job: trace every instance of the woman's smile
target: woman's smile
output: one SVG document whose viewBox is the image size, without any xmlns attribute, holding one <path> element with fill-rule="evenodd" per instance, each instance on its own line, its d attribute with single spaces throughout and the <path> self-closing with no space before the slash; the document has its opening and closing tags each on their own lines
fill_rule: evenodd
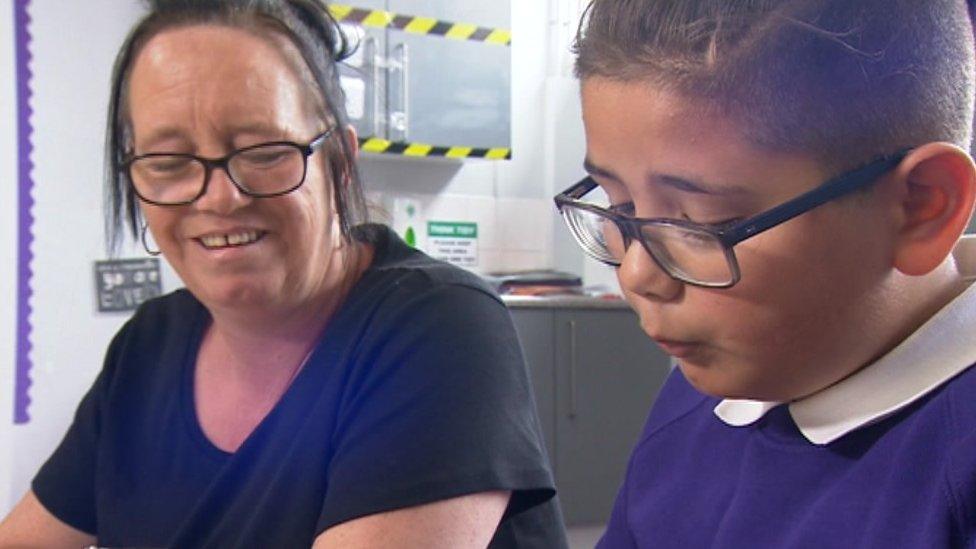
<svg viewBox="0 0 976 549">
<path fill-rule="evenodd" d="M 207 249 L 220 249 L 244 246 L 257 242 L 268 233 L 256 230 L 241 230 L 234 232 L 210 234 L 202 236 L 196 239 Z"/>
<path fill-rule="evenodd" d="M 220 269 L 225 275 L 229 267 L 237 271 L 243 269 L 259 273 L 269 268 L 263 260 L 277 255 L 279 251 L 273 244 L 270 231 L 253 228 L 214 230 L 190 238 L 186 241 L 188 249 L 188 257 L 193 257 L 202 269 L 208 265 L 212 268 Z"/>
</svg>

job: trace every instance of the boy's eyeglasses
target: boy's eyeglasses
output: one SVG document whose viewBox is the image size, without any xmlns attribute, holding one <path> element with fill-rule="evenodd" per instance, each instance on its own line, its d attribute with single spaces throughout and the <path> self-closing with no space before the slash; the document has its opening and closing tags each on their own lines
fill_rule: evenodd
<svg viewBox="0 0 976 549">
<path fill-rule="evenodd" d="M 864 187 L 899 164 L 909 151 L 879 158 L 862 167 L 845 173 L 793 199 L 744 220 L 716 226 L 677 219 L 659 218 L 634 218 L 600 206 L 581 201 L 584 196 L 599 185 L 588 176 L 555 197 L 556 205 L 578 243 L 589 256 L 608 265 L 619 267 L 630 244 L 637 240 L 661 269 L 673 278 L 692 285 L 716 288 L 728 288 L 740 281 L 740 271 L 733 247 L 737 244 L 832 200 Z"/>
<path fill-rule="evenodd" d="M 331 128 L 303 144 L 286 141 L 267 142 L 235 150 L 222 158 L 210 159 L 184 153 L 150 153 L 132 157 L 124 163 L 123 168 L 127 171 L 132 188 L 140 199 L 149 203 L 162 206 L 186 205 L 195 201 L 205 193 L 214 169 L 219 168 L 223 169 L 237 188 L 247 196 L 262 198 L 277 196 L 292 192 L 303 184 L 307 169 L 307 160 L 325 141 L 335 128 Z"/>
</svg>

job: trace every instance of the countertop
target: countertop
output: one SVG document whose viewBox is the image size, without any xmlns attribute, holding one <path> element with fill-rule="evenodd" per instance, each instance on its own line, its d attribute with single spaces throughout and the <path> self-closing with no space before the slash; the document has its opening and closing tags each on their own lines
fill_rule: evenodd
<svg viewBox="0 0 976 549">
<path fill-rule="evenodd" d="M 540 308 L 581 309 L 629 309 L 627 302 L 622 299 L 610 299 L 578 295 L 530 296 L 523 296 L 501 295 L 503 302 L 510 308 Z"/>
</svg>

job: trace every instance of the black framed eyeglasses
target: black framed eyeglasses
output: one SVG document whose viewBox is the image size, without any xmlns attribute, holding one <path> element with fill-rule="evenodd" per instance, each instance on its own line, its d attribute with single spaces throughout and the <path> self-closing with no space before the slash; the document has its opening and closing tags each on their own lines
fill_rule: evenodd
<svg viewBox="0 0 976 549">
<path fill-rule="evenodd" d="M 734 250 L 736 244 L 768 230 L 823 204 L 864 187 L 898 165 L 907 154 L 908 150 L 879 158 L 861 167 L 838 176 L 795 198 L 746 219 L 721 225 L 710 225 L 670 218 L 637 218 L 580 200 L 599 185 L 589 176 L 557 195 L 554 200 L 575 239 L 587 255 L 606 264 L 618 267 L 631 243 L 638 241 L 660 268 L 673 278 L 695 286 L 725 288 L 735 285 L 741 276 Z"/>
<path fill-rule="evenodd" d="M 265 198 L 283 195 L 292 192 L 303 184 L 307 173 L 307 160 L 326 140 L 333 132 L 334 128 L 330 128 L 304 144 L 287 141 L 266 142 L 235 150 L 220 158 L 206 158 L 186 153 L 148 153 L 129 158 L 122 166 L 136 195 L 144 202 L 162 206 L 173 206 L 190 204 L 205 194 L 213 171 L 218 168 L 223 169 L 240 192 L 250 197 Z"/>
</svg>

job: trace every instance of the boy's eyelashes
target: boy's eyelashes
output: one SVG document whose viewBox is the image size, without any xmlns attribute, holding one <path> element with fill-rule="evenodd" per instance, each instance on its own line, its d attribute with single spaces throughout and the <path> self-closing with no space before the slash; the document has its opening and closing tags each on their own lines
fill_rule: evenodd
<svg viewBox="0 0 976 549">
<path fill-rule="evenodd" d="M 722 228 L 733 224 L 744 219 L 740 216 L 721 219 L 716 221 L 703 221 L 694 219 L 685 212 L 681 212 L 677 218 L 680 219 L 702 225 L 710 226 L 716 228 Z M 608 205 L 607 209 L 615 213 L 631 217 L 635 217 L 636 211 L 635 204 L 631 201 Z"/>
<path fill-rule="evenodd" d="M 616 204 L 612 204 L 607 208 L 612 212 L 633 217 L 635 214 L 635 206 L 633 202 L 629 201 Z"/>
<path fill-rule="evenodd" d="M 731 226 L 745 218 L 739 217 L 734 217 L 718 221 L 701 222 L 695 221 L 697 223 L 708 226 L 714 229 L 722 229 Z"/>
<path fill-rule="evenodd" d="M 705 221 L 698 219 L 694 219 L 686 213 L 682 212 L 680 218 L 687 221 L 701 225 L 708 226 L 716 229 L 720 229 L 734 224 L 745 218 L 741 216 L 729 217 L 718 220 L 711 220 Z"/>
<path fill-rule="evenodd" d="M 724 211 L 748 209 L 750 207 L 743 204 L 731 205 L 722 200 L 723 204 L 712 204 L 694 209 L 701 210 L 713 211 L 719 215 L 690 215 L 685 211 L 676 211 L 676 215 L 661 214 L 653 217 L 679 219 L 719 229 L 731 225 L 749 216 L 744 215 L 724 216 L 720 212 Z M 609 205 L 603 207 L 612 212 L 631 217 L 637 217 L 635 203 L 621 187 L 619 183 L 606 181 L 602 176 L 592 176 L 606 196 Z M 599 204 L 601 200 L 597 199 L 594 203 Z M 679 208 L 674 204 L 676 210 Z"/>
</svg>

